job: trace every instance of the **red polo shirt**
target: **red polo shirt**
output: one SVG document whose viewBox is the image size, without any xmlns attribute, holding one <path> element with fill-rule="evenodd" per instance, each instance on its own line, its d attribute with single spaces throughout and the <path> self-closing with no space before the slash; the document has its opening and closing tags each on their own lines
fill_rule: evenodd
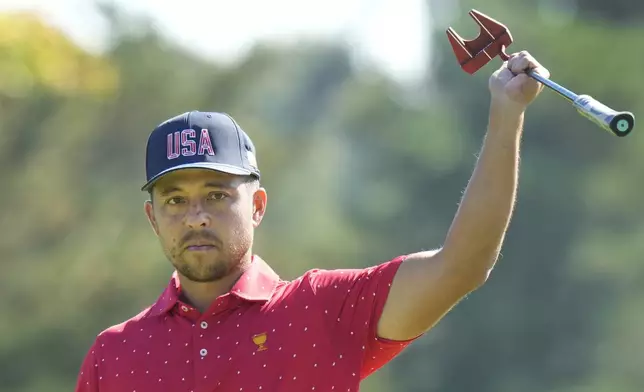
<svg viewBox="0 0 644 392">
<path fill-rule="evenodd" d="M 99 334 L 84 360 L 77 382 L 76 392 L 139 392 L 288 391 L 358 391 L 360 381 L 388 362 L 403 350 L 411 341 L 397 342 L 377 338 L 376 326 L 395 274 L 404 257 L 399 257 L 379 265 L 363 269 L 325 270 L 310 270 L 294 281 L 284 281 L 260 258 L 255 256 L 251 266 L 229 293 L 219 297 L 203 315 L 177 298 L 181 288 L 175 272 L 165 290 L 155 303 L 133 318 L 107 329 Z"/>
</svg>

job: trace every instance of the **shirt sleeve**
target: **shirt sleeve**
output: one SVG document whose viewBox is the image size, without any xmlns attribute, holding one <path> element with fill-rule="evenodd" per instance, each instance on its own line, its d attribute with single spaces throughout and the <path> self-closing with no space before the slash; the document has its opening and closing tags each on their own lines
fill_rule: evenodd
<svg viewBox="0 0 644 392">
<path fill-rule="evenodd" d="M 81 365 L 77 379 L 75 392 L 99 392 L 98 375 L 97 346 L 96 341 L 86 354 Z"/>
<path fill-rule="evenodd" d="M 391 284 L 401 263 L 404 262 L 405 256 L 400 256 L 381 264 L 362 269 L 315 270 L 309 275 L 310 283 L 317 299 L 317 303 L 322 307 L 321 311 L 331 317 L 332 332 L 341 340 L 347 341 L 358 350 L 362 350 L 361 379 L 365 378 L 393 359 L 418 337 L 403 341 L 394 341 L 379 337 L 377 333 L 377 326 L 390 290 Z"/>
</svg>

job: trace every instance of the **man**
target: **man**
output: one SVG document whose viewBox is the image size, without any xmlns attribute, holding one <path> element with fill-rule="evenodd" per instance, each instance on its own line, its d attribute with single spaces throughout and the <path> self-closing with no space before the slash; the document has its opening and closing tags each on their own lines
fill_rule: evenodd
<svg viewBox="0 0 644 392">
<path fill-rule="evenodd" d="M 147 182 L 142 189 L 151 193 L 144 210 L 166 254 L 176 271 L 157 301 L 138 315 L 99 334 L 83 362 L 76 388 L 77 392 L 131 392 L 165 391 L 182 392 L 228 391 L 358 391 L 360 381 L 391 360 L 413 341 L 433 327 L 457 302 L 485 282 L 498 257 L 514 206 L 518 174 L 519 149 L 525 110 L 543 88 L 524 73 L 530 68 L 547 77 L 550 73 L 526 52 L 516 53 L 489 78 L 491 100 L 487 133 L 476 167 L 441 249 L 404 255 L 370 268 L 346 270 L 311 270 L 293 281 L 284 281 L 252 250 L 254 234 L 267 209 L 267 192 L 260 186 L 254 144 L 233 119 L 222 113 L 189 112 L 165 121 L 151 133 L 147 148 Z"/>
</svg>

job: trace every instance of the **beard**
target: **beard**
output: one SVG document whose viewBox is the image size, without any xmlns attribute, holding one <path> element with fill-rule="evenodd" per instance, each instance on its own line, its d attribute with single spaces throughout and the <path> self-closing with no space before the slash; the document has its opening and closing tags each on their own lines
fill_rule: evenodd
<svg viewBox="0 0 644 392">
<path fill-rule="evenodd" d="M 218 258 L 205 258 L 209 255 L 199 255 L 199 257 L 191 256 L 186 257 L 180 256 L 171 261 L 176 270 L 187 279 L 194 282 L 212 282 L 220 280 L 229 275 L 233 269 L 231 265 L 235 262 L 218 260 Z"/>
<path fill-rule="evenodd" d="M 231 237 L 235 240 L 228 244 L 224 244 L 220 239 L 210 232 L 197 232 L 193 231 L 188 233 L 179 241 L 177 246 L 167 250 L 166 254 L 169 260 L 176 270 L 188 280 L 202 283 L 218 281 L 228 276 L 241 267 L 245 257 L 250 250 L 252 239 L 247 235 L 240 233 L 236 233 Z M 195 252 L 185 249 L 184 245 L 188 240 L 202 239 L 207 240 L 215 246 L 206 251 Z"/>
</svg>

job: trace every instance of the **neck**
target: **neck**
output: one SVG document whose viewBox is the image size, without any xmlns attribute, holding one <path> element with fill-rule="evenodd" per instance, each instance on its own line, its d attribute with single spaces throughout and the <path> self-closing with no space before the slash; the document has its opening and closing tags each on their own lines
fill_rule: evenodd
<svg viewBox="0 0 644 392">
<path fill-rule="evenodd" d="M 196 282 L 188 279 L 179 273 L 181 281 L 181 300 L 196 308 L 199 312 L 204 313 L 217 298 L 229 292 L 250 265 L 250 259 L 243 261 L 228 275 L 218 280 L 210 282 Z"/>
</svg>

